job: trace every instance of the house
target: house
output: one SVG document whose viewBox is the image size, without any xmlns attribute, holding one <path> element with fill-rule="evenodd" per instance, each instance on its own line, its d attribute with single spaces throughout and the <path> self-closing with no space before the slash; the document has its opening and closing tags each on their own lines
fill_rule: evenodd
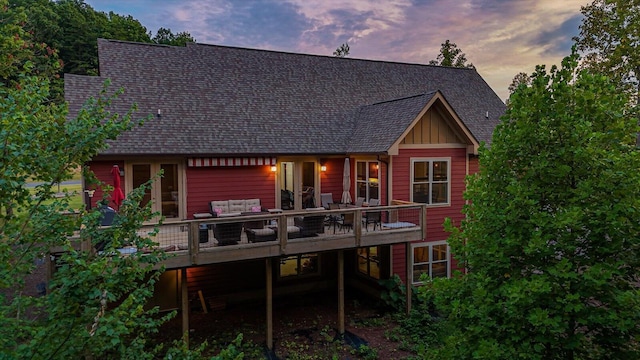
<svg viewBox="0 0 640 360">
<path fill-rule="evenodd" d="M 404 282 L 419 283 L 420 275 L 449 276 L 454 266 L 442 225 L 446 216 L 460 222 L 466 175 L 476 172 L 478 148 L 482 142 L 490 143 L 492 133 L 506 107 L 475 69 L 458 68 L 300 54 L 200 44 L 177 47 L 98 39 L 100 76 L 65 75 L 65 96 L 73 116 L 89 95 L 97 94 L 106 78 L 111 80 L 113 88 L 124 88 L 124 94 L 111 106 L 114 112 L 125 113 L 136 102 L 139 116 L 151 116 L 144 124 L 122 135 L 88 165 L 103 182 L 111 183 L 113 164 L 121 168 L 125 194 L 163 169 L 164 177 L 155 183 L 146 200 L 166 218 L 165 223 L 191 229 L 190 240 L 197 229 L 214 246 L 212 226 L 235 218 L 208 218 L 215 210 L 211 202 L 238 199 L 259 199 L 259 206 L 272 212 L 258 214 L 258 220 L 275 223 L 270 241 L 248 244 L 203 247 L 191 239 L 187 249 L 173 246 L 188 253 L 169 262 L 156 302 L 164 308 L 183 307 L 199 290 L 229 302 L 267 296 L 267 303 L 291 292 L 351 287 L 374 293 L 379 290 L 377 281 L 398 274 Z M 328 195 L 335 204 L 341 202 L 346 187 L 351 201 L 380 202 L 387 230 L 399 223 L 412 224 L 419 230 L 378 231 L 362 221 L 368 212 L 361 207 L 321 212 L 327 230 L 324 238 L 297 239 L 283 235 L 296 227 L 295 218 L 303 218 Z M 399 221 L 401 211 L 411 211 L 411 221 Z M 90 206 L 102 197 L 102 189 L 97 189 Z M 344 223 L 346 215 L 354 221 L 348 229 Z M 338 224 L 337 237 L 329 236 Z"/>
</svg>

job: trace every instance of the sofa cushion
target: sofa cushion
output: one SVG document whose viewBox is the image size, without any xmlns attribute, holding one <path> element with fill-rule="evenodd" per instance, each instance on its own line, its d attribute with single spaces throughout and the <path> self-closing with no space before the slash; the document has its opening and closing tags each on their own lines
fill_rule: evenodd
<svg viewBox="0 0 640 360">
<path fill-rule="evenodd" d="M 228 201 L 212 201 L 211 200 L 210 205 L 211 214 L 216 213 L 219 215 L 222 213 L 227 213 L 229 212 L 229 208 Z"/>
<path fill-rule="evenodd" d="M 257 207 L 261 208 L 261 204 L 260 199 L 254 198 L 256 199 L 249 199 L 245 200 L 246 202 L 246 211 L 253 211 L 252 209 L 253 207 Z M 260 209 L 259 211 L 261 211 Z"/>
<path fill-rule="evenodd" d="M 275 234 L 275 232 L 273 229 L 267 228 L 263 228 L 261 229 L 251 229 L 251 232 L 258 236 L 265 236 Z"/>
<path fill-rule="evenodd" d="M 243 200 L 228 200 L 229 212 L 243 212 L 247 211 L 246 204 L 246 200 L 242 199 Z"/>
</svg>

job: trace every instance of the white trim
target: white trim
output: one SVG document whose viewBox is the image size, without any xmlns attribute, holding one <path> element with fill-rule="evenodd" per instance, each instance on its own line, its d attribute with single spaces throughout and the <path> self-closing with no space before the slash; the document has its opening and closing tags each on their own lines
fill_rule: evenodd
<svg viewBox="0 0 640 360">
<path fill-rule="evenodd" d="M 451 187 L 452 183 L 451 174 L 451 168 L 452 164 L 451 157 L 410 157 L 410 177 L 409 181 L 410 185 L 409 192 L 411 202 L 415 202 L 413 196 L 414 174 L 414 166 L 415 162 L 428 162 L 431 164 L 434 162 L 443 161 L 447 161 L 447 202 L 443 203 L 437 203 L 435 204 L 427 203 L 427 207 L 447 206 L 451 206 Z M 433 172 L 430 168 L 429 174 L 430 178 L 428 182 L 432 185 L 433 183 L 432 176 Z"/>
<path fill-rule="evenodd" d="M 377 174 L 378 183 L 377 186 L 378 195 L 378 199 L 381 200 L 382 196 L 381 191 L 381 181 L 382 177 L 381 175 L 382 169 L 381 162 L 376 159 L 360 159 L 356 158 L 354 161 L 354 177 L 353 181 L 354 191 L 355 196 L 353 200 L 355 203 L 355 200 L 358 196 L 358 183 L 362 183 L 366 184 L 367 193 L 365 197 L 365 202 L 369 201 L 371 197 L 369 191 L 371 187 L 369 179 L 372 179 L 369 176 L 369 163 L 374 163 L 378 165 Z M 358 162 L 364 162 L 366 167 L 365 180 L 358 180 Z"/>
<path fill-rule="evenodd" d="M 429 260 L 425 263 L 418 263 L 423 265 L 428 263 L 429 269 L 429 277 L 433 278 L 432 277 L 432 266 L 434 263 L 432 257 L 432 247 L 439 245 L 446 245 L 446 260 L 441 260 L 437 263 L 446 263 L 447 278 L 451 277 L 451 267 L 452 263 L 450 247 L 445 239 L 440 241 L 412 243 L 410 248 L 411 254 L 411 269 L 410 278 L 411 284 L 417 285 L 424 284 L 419 281 L 413 281 L 414 277 L 414 269 L 416 265 L 415 258 L 414 259 L 415 254 L 414 249 L 421 247 L 427 247 L 430 249 L 428 250 Z"/>
<path fill-rule="evenodd" d="M 389 147 L 388 154 L 391 155 L 398 155 L 398 149 L 401 143 L 408 134 L 422 118 L 431 107 L 438 101 L 440 101 L 448 113 L 453 119 L 458 128 L 469 142 L 469 147 L 468 152 L 475 154 L 478 154 L 479 143 L 461 119 L 457 115 L 450 105 L 445 99 L 441 92 L 437 91 L 430 100 L 414 119 L 393 144 Z"/>
</svg>

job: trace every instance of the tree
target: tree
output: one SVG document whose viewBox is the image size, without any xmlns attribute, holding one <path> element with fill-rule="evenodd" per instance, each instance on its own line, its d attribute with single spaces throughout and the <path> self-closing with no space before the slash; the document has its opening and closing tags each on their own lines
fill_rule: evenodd
<svg viewBox="0 0 640 360">
<path fill-rule="evenodd" d="M 155 36 L 152 38 L 152 42 L 159 44 L 169 45 L 176 46 L 186 46 L 187 43 L 193 43 L 197 41 L 187 32 L 181 32 L 174 35 L 170 29 L 160 27 Z"/>
<path fill-rule="evenodd" d="M 0 68 L 12 70 L 4 73 L 0 85 L 0 189 L 0 358 L 22 359 L 121 358 L 152 358 L 155 352 L 146 342 L 168 316 L 158 316 L 157 309 L 145 309 L 146 301 L 152 294 L 154 283 L 159 275 L 158 264 L 166 256 L 157 250 L 148 254 L 136 253 L 125 256 L 116 250 L 129 243 L 139 248 L 154 248 L 150 237 L 138 235 L 141 224 L 153 216 L 149 207 L 139 207 L 145 188 L 138 189 L 129 195 L 120 209 L 113 226 L 105 229 L 100 227 L 101 212 L 70 208 L 68 197 L 56 198 L 54 184 L 71 178 L 71 171 L 89 160 L 106 146 L 106 142 L 140 123 L 131 119 L 131 114 L 111 114 L 106 110 L 113 97 L 103 91 L 100 96 L 89 101 L 75 118 L 67 118 L 66 106 L 51 104 L 49 100 L 49 77 L 36 70 L 31 57 L 24 53 L 23 49 L 40 49 L 31 42 L 30 34 L 21 27 L 25 14 L 22 7 L 9 7 L 6 0 L 0 0 L 0 43 L 5 51 L 1 59 Z M 62 250 L 56 261 L 58 266 L 45 296 L 34 296 L 25 291 L 25 280 L 54 246 Z M 42 182 L 32 194 L 24 185 L 28 178 Z M 91 250 L 98 243 L 105 243 L 102 253 Z M 57 60 L 53 52 L 48 61 L 55 65 Z"/>
<path fill-rule="evenodd" d="M 640 0 L 594 0 L 591 4 L 582 7 L 581 11 L 584 16 L 580 29 L 580 34 L 575 39 L 579 51 L 585 52 L 585 63 L 587 67 L 593 68 L 630 87 L 637 94 L 639 89 L 640 63 Z"/>
<path fill-rule="evenodd" d="M 348 43 L 343 43 L 337 48 L 336 49 L 333 54 L 336 57 L 345 57 L 349 55 L 350 49 Z"/>
<path fill-rule="evenodd" d="M 98 74 L 97 38 L 104 38 L 128 41 L 151 42 L 147 29 L 130 16 L 121 16 L 112 12 L 108 14 L 96 11 L 90 6 L 79 0 L 63 0 L 59 1 L 41 0 L 9 0 L 9 8 L 22 8 L 26 16 L 23 27 L 29 32 L 34 44 L 45 44 L 57 52 L 62 65 L 50 78 L 52 99 L 61 104 L 64 100 L 63 92 L 62 75 L 68 73 L 83 75 L 94 75 Z"/>
<path fill-rule="evenodd" d="M 640 155 L 635 146 L 636 108 L 631 106 L 627 96 L 618 90 L 615 82 L 602 75 L 586 71 L 577 72 L 578 58 L 575 53 L 563 60 L 561 68 L 553 67 L 549 73 L 540 65 L 532 75 L 530 87 L 519 87 L 511 97 L 506 114 L 495 132 L 491 148 L 481 150 L 479 174 L 469 179 L 465 197 L 469 201 L 464 210 L 466 217 L 457 229 L 448 221 L 451 249 L 468 273 L 463 276 L 434 282 L 435 301 L 451 332 L 445 335 L 442 347 L 428 353 L 434 358 L 533 359 L 632 359 L 640 357 L 637 341 L 640 334 L 640 295 L 637 283 L 640 265 L 640 224 L 637 220 L 640 212 Z"/>
<path fill-rule="evenodd" d="M 516 74 L 512 80 L 512 82 L 509 86 L 508 89 L 510 94 L 512 94 L 516 91 L 518 87 L 522 85 L 525 86 L 529 86 L 531 81 L 531 79 L 527 73 L 521 72 L 517 74 Z"/>
<path fill-rule="evenodd" d="M 467 68 L 474 68 L 472 63 L 467 64 L 466 55 L 458 48 L 456 44 L 451 42 L 447 39 L 444 43 L 441 44 L 441 49 L 439 54 L 435 60 L 428 61 L 430 65 L 445 66 Z"/>
</svg>

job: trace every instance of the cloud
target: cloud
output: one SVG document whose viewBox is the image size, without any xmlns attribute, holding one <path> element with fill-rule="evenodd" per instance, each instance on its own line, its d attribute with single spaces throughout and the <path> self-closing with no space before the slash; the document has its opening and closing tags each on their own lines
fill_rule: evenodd
<svg viewBox="0 0 640 360">
<path fill-rule="evenodd" d="M 532 72 L 537 64 L 556 64 L 570 51 L 571 37 L 577 34 L 581 19 L 580 8 L 587 0 L 389 0 L 385 1 L 363 0 L 325 0 L 321 2 L 304 0 L 210 0 L 206 1 L 192 0 L 175 1 L 171 0 L 87 0 L 95 9 L 105 11 L 112 10 L 121 14 L 130 14 L 150 30 L 155 31 L 160 27 L 170 28 L 173 32 L 188 31 L 198 42 L 205 43 L 325 55 L 331 55 L 340 44 L 348 41 L 351 51 L 349 57 L 415 63 L 425 63 L 437 57 L 441 43 L 448 39 L 456 44 L 503 100 L 507 95 L 507 87 L 517 72 Z"/>
</svg>

